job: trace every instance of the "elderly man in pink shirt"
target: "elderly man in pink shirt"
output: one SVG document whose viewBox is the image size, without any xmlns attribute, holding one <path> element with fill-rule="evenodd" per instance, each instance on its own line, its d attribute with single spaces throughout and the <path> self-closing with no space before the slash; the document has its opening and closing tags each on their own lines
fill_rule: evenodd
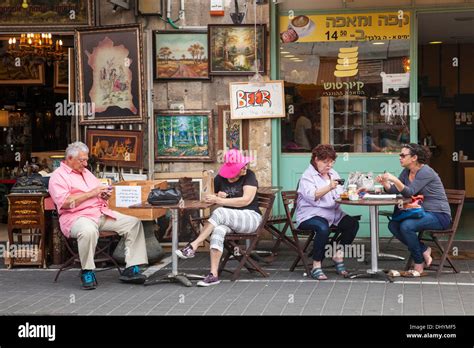
<svg viewBox="0 0 474 348">
<path fill-rule="evenodd" d="M 94 271 L 95 267 L 94 260 L 95 251 L 100 231 L 105 230 L 114 231 L 125 238 L 125 254 L 126 268 L 120 277 L 121 281 L 132 283 L 143 284 L 147 278 L 141 273 L 139 265 L 148 263 L 143 227 L 139 219 L 113 211 L 108 208 L 108 202 L 112 188 L 101 185 L 100 181 L 86 168 L 89 150 L 83 142 L 73 142 L 66 150 L 66 159 L 52 175 L 49 182 L 49 192 L 58 210 L 61 229 L 65 236 L 77 239 L 82 271 L 81 277 L 83 289 L 95 289 L 97 283 Z"/>
</svg>

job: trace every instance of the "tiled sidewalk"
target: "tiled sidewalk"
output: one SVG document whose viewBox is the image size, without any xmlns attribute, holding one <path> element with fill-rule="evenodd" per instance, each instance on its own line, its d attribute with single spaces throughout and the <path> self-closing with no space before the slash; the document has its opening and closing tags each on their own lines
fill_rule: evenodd
<svg viewBox="0 0 474 348">
<path fill-rule="evenodd" d="M 264 266 L 270 274 L 270 278 L 263 278 L 257 274 L 250 274 L 244 270 L 241 279 L 231 283 L 229 274 L 223 273 L 221 285 L 209 288 L 185 287 L 178 284 L 160 284 L 147 287 L 120 283 L 115 269 L 97 272 L 99 287 L 93 291 L 80 290 L 79 270 L 75 269 L 63 273 L 57 283 L 53 282 L 55 270 L 22 269 L 0 270 L 0 315 L 218 315 L 474 315 L 474 282 L 471 271 L 474 267 L 474 260 L 456 260 L 457 264 L 461 270 L 460 274 L 445 273 L 437 280 L 433 273 L 421 279 L 397 278 L 394 283 L 364 279 L 347 280 L 337 275 L 328 261 L 326 270 L 329 280 L 319 282 L 303 276 L 302 269 L 289 273 L 288 268 L 294 257 L 289 251 L 283 249 L 272 263 Z M 207 253 L 199 253 L 195 259 L 180 261 L 180 271 L 192 273 L 207 274 L 209 265 Z M 380 261 L 379 266 L 384 269 L 403 269 L 404 261 Z M 345 262 L 351 270 L 365 270 L 370 266 L 351 258 Z M 405 252 L 400 245 L 392 244 L 389 251 L 405 256 Z M 170 265 L 163 261 L 161 272 L 166 273 L 170 270 Z M 152 272 L 157 266 L 147 272 Z"/>
</svg>

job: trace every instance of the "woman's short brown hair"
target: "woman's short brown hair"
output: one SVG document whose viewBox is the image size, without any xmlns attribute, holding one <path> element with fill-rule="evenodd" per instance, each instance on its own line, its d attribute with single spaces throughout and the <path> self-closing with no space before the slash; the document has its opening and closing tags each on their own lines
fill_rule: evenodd
<svg viewBox="0 0 474 348">
<path fill-rule="evenodd" d="M 320 144 L 313 148 L 312 153 L 311 162 L 315 162 L 314 161 L 316 157 L 320 160 L 324 161 L 325 160 L 330 159 L 334 161 L 336 160 L 337 156 L 336 152 L 332 146 L 328 144 Z"/>
</svg>

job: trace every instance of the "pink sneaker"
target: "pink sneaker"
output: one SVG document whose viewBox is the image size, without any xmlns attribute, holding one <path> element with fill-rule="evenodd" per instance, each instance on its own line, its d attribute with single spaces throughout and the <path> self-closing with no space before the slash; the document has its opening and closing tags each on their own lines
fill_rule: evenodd
<svg viewBox="0 0 474 348">
<path fill-rule="evenodd" d="M 176 250 L 175 252 L 178 257 L 182 259 L 185 259 L 192 258 L 195 256 L 195 252 L 192 247 L 191 244 L 188 244 L 185 248 Z"/>
</svg>

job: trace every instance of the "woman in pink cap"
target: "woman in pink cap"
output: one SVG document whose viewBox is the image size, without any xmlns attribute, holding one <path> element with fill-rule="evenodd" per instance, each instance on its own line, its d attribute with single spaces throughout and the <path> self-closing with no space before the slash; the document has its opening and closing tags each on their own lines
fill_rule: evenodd
<svg viewBox="0 0 474 348">
<path fill-rule="evenodd" d="M 223 251 L 223 244 L 225 236 L 228 232 L 243 233 L 252 233 L 256 231 L 262 218 L 258 205 L 257 193 L 258 183 L 255 175 L 247 166 L 254 158 L 243 156 L 240 151 L 233 149 L 226 153 L 223 164 L 214 180 L 215 195 L 209 195 L 205 197 L 206 202 L 214 203 L 223 206 L 214 210 L 201 232 L 198 238 L 189 244 L 183 249 L 177 250 L 176 254 L 181 258 L 186 259 L 194 257 L 195 250 L 211 235 L 210 248 L 211 270 L 209 275 L 203 280 L 197 283 L 198 286 L 209 286 L 219 284 L 218 273 L 218 267 Z"/>
</svg>

